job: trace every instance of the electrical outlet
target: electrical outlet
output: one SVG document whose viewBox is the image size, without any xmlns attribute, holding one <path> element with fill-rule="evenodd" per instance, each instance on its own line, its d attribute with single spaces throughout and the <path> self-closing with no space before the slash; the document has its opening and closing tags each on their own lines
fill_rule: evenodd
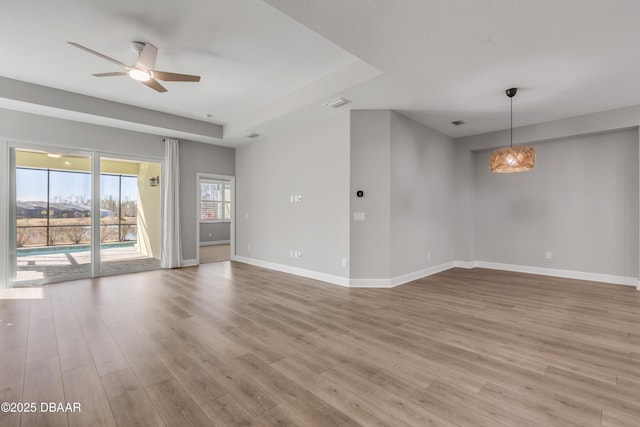
<svg viewBox="0 0 640 427">
<path fill-rule="evenodd" d="M 247 251 L 250 251 L 251 249 L 251 248 L 250 244 L 247 244 Z"/>
<path fill-rule="evenodd" d="M 431 254 L 428 250 L 427 255 L 427 260 L 430 260 L 431 256 Z"/>
<path fill-rule="evenodd" d="M 365 213 L 363 212 L 354 212 L 353 215 L 353 220 L 356 221 L 365 221 L 366 217 Z"/>
<path fill-rule="evenodd" d="M 210 239 L 212 237 L 212 233 L 209 233 L 208 236 Z"/>
<path fill-rule="evenodd" d="M 344 258 L 342 260 L 342 267 L 347 267 L 347 260 L 348 259 Z"/>
<path fill-rule="evenodd" d="M 546 251 L 545 256 L 546 259 L 552 259 L 552 252 L 550 251 Z"/>
</svg>

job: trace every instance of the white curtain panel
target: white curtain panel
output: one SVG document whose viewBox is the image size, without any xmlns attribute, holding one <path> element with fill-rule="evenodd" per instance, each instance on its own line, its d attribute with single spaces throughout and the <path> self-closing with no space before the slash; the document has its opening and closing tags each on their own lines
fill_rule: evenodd
<svg viewBox="0 0 640 427">
<path fill-rule="evenodd" d="M 180 267 L 181 261 L 181 245 L 179 203 L 179 188 L 180 184 L 179 175 L 179 140 L 165 139 L 165 178 L 163 184 L 164 191 L 163 212 L 163 228 L 164 232 L 163 237 L 161 266 L 165 268 L 173 268 Z"/>
</svg>

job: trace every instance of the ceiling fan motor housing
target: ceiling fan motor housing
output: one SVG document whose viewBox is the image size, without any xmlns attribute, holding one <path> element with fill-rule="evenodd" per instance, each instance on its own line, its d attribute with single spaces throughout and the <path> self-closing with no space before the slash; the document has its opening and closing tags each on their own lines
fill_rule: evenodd
<svg viewBox="0 0 640 427">
<path fill-rule="evenodd" d="M 135 51 L 140 55 L 146 44 L 145 42 L 137 41 L 132 41 L 131 45 L 134 50 Z"/>
</svg>

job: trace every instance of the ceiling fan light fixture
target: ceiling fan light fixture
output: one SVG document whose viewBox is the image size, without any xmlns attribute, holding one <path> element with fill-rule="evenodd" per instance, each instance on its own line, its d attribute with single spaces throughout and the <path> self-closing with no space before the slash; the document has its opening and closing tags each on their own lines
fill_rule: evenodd
<svg viewBox="0 0 640 427">
<path fill-rule="evenodd" d="M 131 44 L 138 55 L 138 59 L 134 65 L 128 65 L 115 59 L 74 42 L 67 42 L 71 45 L 117 65 L 123 68 L 123 71 L 92 74 L 96 77 L 106 77 L 123 76 L 128 75 L 135 80 L 140 82 L 154 90 L 160 93 L 167 92 L 167 89 L 156 80 L 178 82 L 200 82 L 200 76 L 194 75 L 161 71 L 155 69 L 158 48 L 150 43 L 135 41 Z"/>
<path fill-rule="evenodd" d="M 129 76 L 135 80 L 143 82 L 149 81 L 152 77 L 152 73 L 148 71 L 141 68 L 135 67 L 131 67 L 128 72 Z"/>
<path fill-rule="evenodd" d="M 510 146 L 495 150 L 491 154 L 489 162 L 491 172 L 498 173 L 507 173 L 524 172 L 532 170 L 535 165 L 535 151 L 534 147 L 520 146 L 513 147 L 513 98 L 517 92 L 517 88 L 511 88 L 506 90 L 506 95 L 510 98 L 511 104 L 510 139 Z"/>
</svg>

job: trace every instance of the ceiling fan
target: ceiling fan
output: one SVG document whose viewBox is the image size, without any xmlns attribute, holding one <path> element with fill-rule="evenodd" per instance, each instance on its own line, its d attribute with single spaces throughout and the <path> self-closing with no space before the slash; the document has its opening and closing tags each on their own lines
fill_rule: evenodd
<svg viewBox="0 0 640 427">
<path fill-rule="evenodd" d="M 92 74 L 97 77 L 123 76 L 128 75 L 132 78 L 159 92 L 167 92 L 167 89 L 160 84 L 157 80 L 166 81 L 199 82 L 200 76 L 167 72 L 155 70 L 156 59 L 158 50 L 155 46 L 149 43 L 134 41 L 131 46 L 137 51 L 139 56 L 137 62 L 133 65 L 129 66 L 117 60 L 100 53 L 74 42 L 68 42 L 70 45 L 86 51 L 122 67 L 126 70 L 124 71 Z"/>
</svg>

